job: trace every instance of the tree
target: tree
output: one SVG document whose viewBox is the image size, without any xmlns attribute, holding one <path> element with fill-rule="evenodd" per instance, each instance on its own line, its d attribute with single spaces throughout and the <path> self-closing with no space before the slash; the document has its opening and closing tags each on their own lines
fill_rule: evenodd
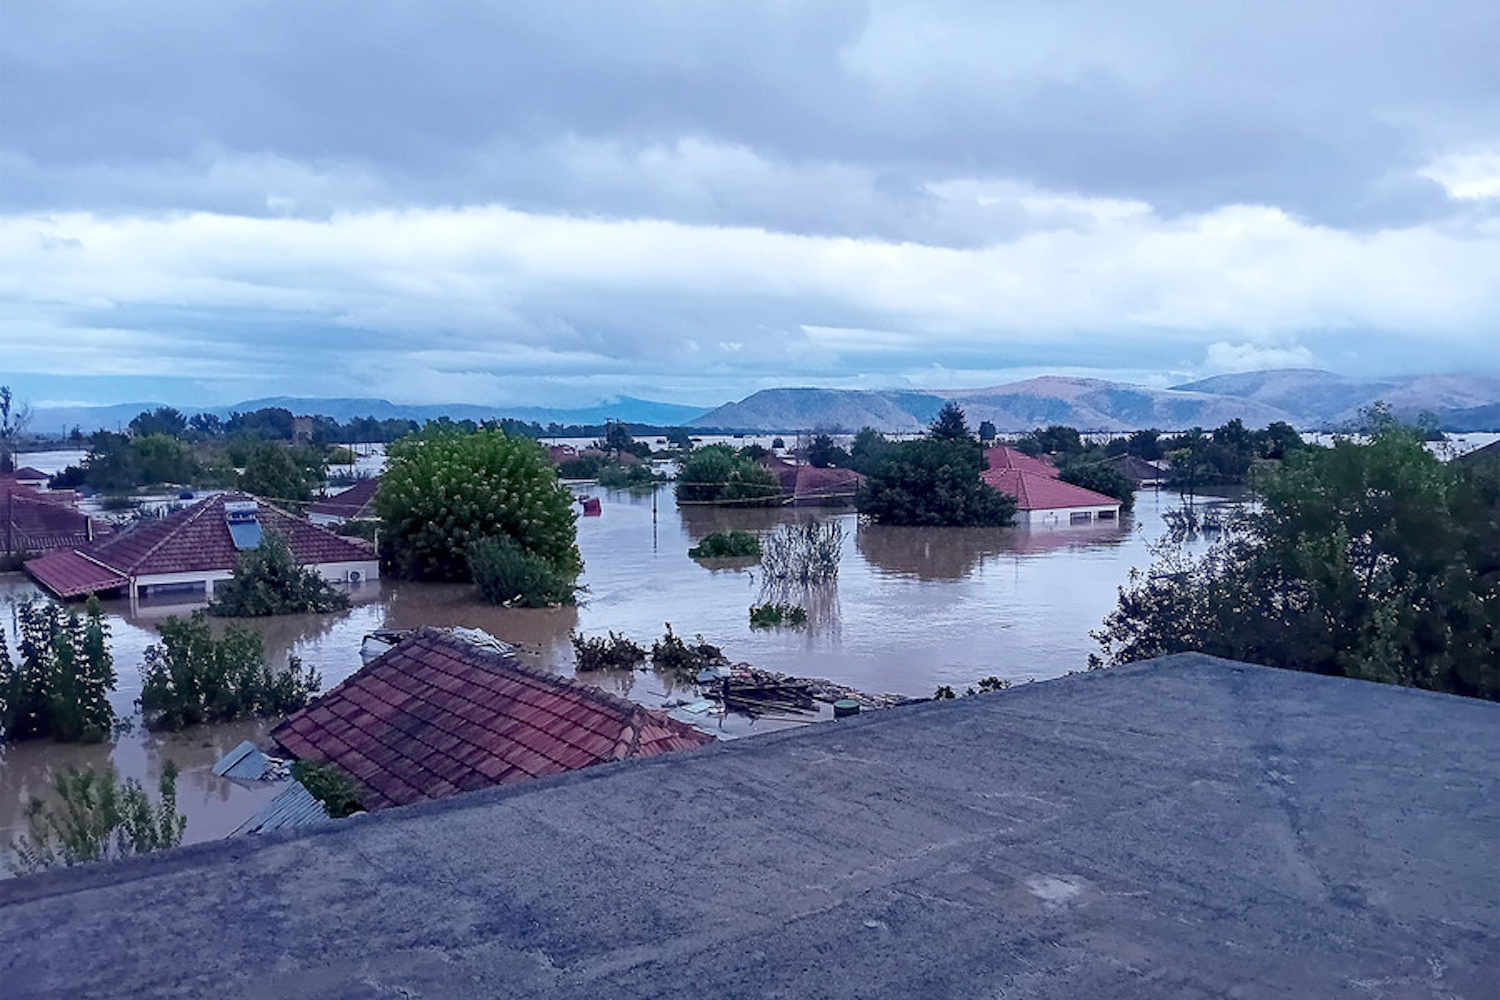
<svg viewBox="0 0 1500 1000">
<path fill-rule="evenodd" d="M 826 468 L 833 466 L 847 466 L 849 459 L 848 453 L 836 444 L 831 436 L 827 434 L 817 434 L 807 449 L 806 458 L 811 467 Z"/>
<path fill-rule="evenodd" d="M 142 691 L 139 702 L 147 728 L 175 731 L 204 722 L 222 722 L 244 717 L 281 715 L 303 707 L 322 684 L 319 675 L 311 668 L 304 670 L 298 657 L 290 656 L 286 670 L 274 671 L 266 662 L 261 635 L 235 623 L 228 626 L 220 639 L 214 639 L 205 614 L 201 609 L 187 619 L 170 616 L 160 626 L 161 641 L 146 648 L 142 666 Z"/>
<path fill-rule="evenodd" d="M 215 413 L 201 412 L 189 419 L 189 427 L 195 433 L 203 437 L 216 437 L 224 434 L 224 426 L 222 421 Z"/>
<path fill-rule="evenodd" d="M 1058 475 L 1061 480 L 1119 500 L 1123 512 L 1133 510 L 1135 488 L 1125 475 L 1107 462 L 1095 460 L 1084 460 L 1064 464 Z"/>
<path fill-rule="evenodd" d="M 135 468 L 139 483 L 187 483 L 195 480 L 198 470 L 198 465 L 190 449 L 177 438 L 163 433 L 154 433 L 138 437 L 130 444 L 135 453 Z"/>
<path fill-rule="evenodd" d="M 129 430 L 135 436 L 162 435 L 173 437 L 181 435 L 188 427 L 188 420 L 178 409 L 163 406 L 150 411 L 143 411 L 130 421 Z"/>
<path fill-rule="evenodd" d="M 690 431 L 684 427 L 669 428 L 665 435 L 666 440 L 669 445 L 681 451 L 690 451 L 693 447 Z"/>
<path fill-rule="evenodd" d="M 50 807 L 42 799 L 32 798 L 26 808 L 28 832 L 11 845 L 10 869 L 17 874 L 126 857 L 178 846 L 185 830 L 187 819 L 176 810 L 177 765 L 168 760 L 159 777 L 159 802 L 153 805 L 139 782 L 131 778 L 121 785 L 112 767 L 102 772 L 68 767 L 52 778 L 52 787 L 59 804 Z"/>
<path fill-rule="evenodd" d="M 606 424 L 604 439 L 600 443 L 605 451 L 613 453 L 614 457 L 618 461 L 624 453 L 633 451 L 635 440 L 622 420 L 608 420 Z"/>
<path fill-rule="evenodd" d="M 974 440 L 966 422 L 965 412 L 955 403 L 950 401 L 943 406 L 929 427 L 928 437 L 935 440 Z"/>
<path fill-rule="evenodd" d="M 995 424 L 991 421 L 987 420 L 982 420 L 979 426 L 978 434 L 979 438 L 982 443 L 988 443 L 994 441 L 997 436 L 997 429 Z"/>
<path fill-rule="evenodd" d="M 272 441 L 265 441 L 255 445 L 250 452 L 240 480 L 240 488 L 246 492 L 273 500 L 288 501 L 305 501 L 311 499 L 312 485 L 323 477 L 320 465 L 316 474 L 304 462 L 300 462 L 292 449 Z M 321 456 L 314 460 L 321 463 Z"/>
<path fill-rule="evenodd" d="M 61 741 L 100 741 L 108 735 L 115 719 L 108 695 L 117 685 L 112 656 L 108 647 L 108 626 L 97 598 L 90 598 L 84 617 L 50 602 L 25 602 L 16 608 L 18 627 L 17 658 L 13 660 L 2 630 L 0 634 L 0 735 L 8 740 L 48 737 Z"/>
<path fill-rule="evenodd" d="M 676 495 L 679 502 L 715 503 L 748 506 L 763 506 L 780 503 L 781 491 L 779 481 L 768 469 L 756 462 L 738 454 L 730 446 L 719 444 L 694 449 L 682 462 L 676 484 Z"/>
<path fill-rule="evenodd" d="M 850 451 L 850 468 L 862 474 L 868 475 L 880 462 L 891 448 L 891 442 L 876 430 L 868 426 L 861 429 L 856 435 Z"/>
<path fill-rule="evenodd" d="M 1016 508 L 1015 499 L 992 488 L 980 478 L 985 469 L 983 453 L 976 441 L 966 436 L 961 439 L 935 437 L 891 444 L 887 452 L 874 464 L 856 498 L 859 512 L 880 523 L 901 525 L 968 526 L 1002 525 L 1012 522 Z"/>
<path fill-rule="evenodd" d="M 1198 558 L 1167 548 L 1148 574 L 1134 573 L 1097 637 L 1109 662 L 1121 663 L 1182 650 L 1194 650 L 1281 667 L 1395 683 L 1493 699 L 1500 698 L 1500 470 L 1480 464 L 1438 462 L 1413 429 L 1386 425 L 1365 445 L 1342 441 L 1327 449 L 1298 449 L 1281 463 L 1259 466 L 1251 479 L 1261 506 Z"/>
<path fill-rule="evenodd" d="M 399 576 L 411 579 L 471 581 L 470 553 L 474 544 L 484 538 L 507 536 L 523 550 L 547 560 L 558 573 L 575 580 L 583 565 L 576 543 L 576 518 L 570 493 L 561 486 L 543 448 L 533 439 L 508 436 L 501 430 L 485 429 L 469 434 L 448 430 L 433 430 L 393 443 L 388 449 L 388 464 L 374 502 L 382 523 L 382 555 Z"/>
<path fill-rule="evenodd" d="M 286 614 L 324 613 L 346 609 L 350 603 L 348 596 L 331 585 L 315 570 L 298 563 L 287 541 L 275 532 L 265 532 L 257 546 L 238 553 L 230 580 L 219 584 L 208 610 L 213 616 L 256 617 Z"/>
<path fill-rule="evenodd" d="M 17 440 L 29 424 L 31 416 L 31 408 L 25 404 L 16 405 L 13 400 L 12 390 L 10 386 L 0 386 L 0 473 L 12 472 L 15 468 L 14 456 Z"/>
</svg>

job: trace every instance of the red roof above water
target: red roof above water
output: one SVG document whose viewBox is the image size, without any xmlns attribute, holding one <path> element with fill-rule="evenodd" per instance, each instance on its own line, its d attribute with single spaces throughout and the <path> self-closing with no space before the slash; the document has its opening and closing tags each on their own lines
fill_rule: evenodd
<svg viewBox="0 0 1500 1000">
<path fill-rule="evenodd" d="M 296 559 L 305 565 L 373 560 L 372 548 L 358 539 L 345 538 L 245 493 L 226 493 L 209 497 L 163 518 L 144 520 L 121 532 L 71 550 L 124 579 L 162 574 L 224 572 L 233 569 L 239 551 L 235 546 L 226 521 L 224 503 L 235 501 L 257 501 L 256 517 L 264 531 L 275 532 L 287 541 Z M 76 596 L 89 590 L 67 592 L 73 585 L 77 561 L 58 559 L 55 553 L 26 562 L 26 570 L 42 585 L 60 596 Z M 109 588 L 89 588 L 95 592 L 123 585 L 118 583 Z"/>
<path fill-rule="evenodd" d="M 1119 506 L 1119 500 L 1063 481 L 1054 477 L 1015 469 L 992 469 L 982 475 L 983 481 L 1000 491 L 1016 497 L 1019 511 L 1109 506 Z"/>
<path fill-rule="evenodd" d="M 1048 460 L 1030 456 L 1014 448 L 1003 445 L 996 445 L 984 451 L 988 470 L 1015 470 L 1054 478 L 1058 476 L 1058 470 Z"/>
<path fill-rule="evenodd" d="M 584 683 L 529 669 L 509 656 L 435 629 L 421 629 L 277 727 L 270 735 L 297 758 L 329 760 L 364 785 L 363 804 L 372 810 L 555 774 L 610 761 L 698 747 L 714 739 L 692 727 Z"/>
<path fill-rule="evenodd" d="M 319 500 L 308 506 L 309 514 L 319 514 L 350 519 L 372 516 L 371 503 L 380 484 L 380 477 L 372 477 L 360 481 L 337 494 Z"/>
</svg>

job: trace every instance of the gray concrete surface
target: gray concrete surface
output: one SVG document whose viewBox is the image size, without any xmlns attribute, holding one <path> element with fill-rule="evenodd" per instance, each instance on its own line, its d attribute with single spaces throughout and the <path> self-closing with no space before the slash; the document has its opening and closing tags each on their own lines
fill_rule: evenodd
<svg viewBox="0 0 1500 1000">
<path fill-rule="evenodd" d="M 506 792 L 496 790 L 331 825 L 303 834 L 198 846 L 162 856 L 0 884 L 0 997 L 125 995 L 311 997 L 1244 997 L 1475 998 L 1500 996 L 1499 705 L 1182 656 L 955 702 L 932 703 L 654 760 L 604 767 Z"/>
</svg>

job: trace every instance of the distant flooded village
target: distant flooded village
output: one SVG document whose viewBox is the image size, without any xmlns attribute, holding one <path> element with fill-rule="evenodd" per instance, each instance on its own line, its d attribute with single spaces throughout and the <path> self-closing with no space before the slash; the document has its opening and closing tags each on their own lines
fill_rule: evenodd
<svg viewBox="0 0 1500 1000">
<path fill-rule="evenodd" d="M 1082 435 L 1061 425 L 1001 439 L 950 405 L 923 434 L 704 434 L 606 424 L 595 437 L 449 423 L 385 427 L 376 442 L 340 441 L 350 429 L 274 411 L 237 415 L 227 428 L 167 411 L 141 413 L 126 434 L 96 433 L 84 448 L 19 452 L 3 488 L 11 573 L 0 577 L 7 647 L 0 842 L 26 844 L 38 837 L 37 809 L 63 791 L 58 775 L 101 775 L 139 790 L 172 789 L 180 825 L 165 840 L 186 843 L 273 829 L 724 739 L 731 740 L 933 698 L 976 696 L 1101 666 L 1112 642 L 1105 623 L 1124 597 L 1168 561 L 1203 555 L 1257 505 L 1244 484 L 1253 463 L 1276 464 L 1305 444 L 1286 427 L 1251 432 L 1236 421 L 1212 433 Z M 1492 435 L 1448 437 L 1440 448 L 1479 455 Z M 76 690 L 86 710 L 59 705 L 60 690 Z"/>
</svg>

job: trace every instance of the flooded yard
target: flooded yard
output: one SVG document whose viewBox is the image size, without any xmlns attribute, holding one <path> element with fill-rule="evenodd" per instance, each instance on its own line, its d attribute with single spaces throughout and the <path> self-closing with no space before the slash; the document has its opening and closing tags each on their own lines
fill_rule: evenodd
<svg viewBox="0 0 1500 1000">
<path fill-rule="evenodd" d="M 497 608 L 475 602 L 472 587 L 383 580 L 355 589 L 353 609 L 337 614 L 251 621 L 277 664 L 293 652 L 322 673 L 325 691 L 361 666 L 360 639 L 372 629 L 438 625 L 475 626 L 522 647 L 527 658 L 569 675 L 573 672 L 572 631 L 594 636 L 613 629 L 648 647 L 669 621 L 680 636 L 702 635 L 736 661 L 795 675 L 822 677 L 869 692 L 927 696 L 941 683 L 961 689 L 990 674 L 1018 682 L 1083 670 L 1095 645 L 1087 633 L 1098 627 L 1131 567 L 1149 564 L 1148 544 L 1163 535 L 1162 511 L 1181 504 L 1175 493 L 1140 492 L 1135 513 L 1119 522 L 1047 530 L 894 528 L 861 523 L 852 511 L 677 509 L 669 488 L 655 496 L 601 491 L 603 514 L 578 520 L 586 589 L 577 607 L 538 610 Z M 223 837 L 260 808 L 277 788 L 239 786 L 209 773 L 219 756 L 243 739 L 260 739 L 273 721 L 196 728 L 180 734 L 123 733 L 103 745 L 77 746 L 35 741 L 0 747 L 0 846 L 23 829 L 22 801 L 44 786 L 49 767 L 107 763 L 152 787 L 165 760 L 179 766 L 179 807 L 188 818 L 186 842 Z M 757 567 L 699 564 L 685 554 L 690 546 L 715 530 L 766 531 L 785 521 L 810 517 L 838 519 L 846 534 L 837 582 L 808 595 L 809 626 L 799 630 L 751 630 L 747 610 L 764 597 Z M 195 609 L 181 598 L 107 602 L 119 686 L 113 701 L 122 717 L 134 716 L 142 654 L 163 618 Z M 641 673 L 591 679 L 653 708 L 673 694 L 657 675 Z M 0 612 L 13 635 L 13 605 L 39 593 L 27 577 L 0 575 Z M 756 731 L 742 720 L 730 725 L 730 736 Z"/>
</svg>

